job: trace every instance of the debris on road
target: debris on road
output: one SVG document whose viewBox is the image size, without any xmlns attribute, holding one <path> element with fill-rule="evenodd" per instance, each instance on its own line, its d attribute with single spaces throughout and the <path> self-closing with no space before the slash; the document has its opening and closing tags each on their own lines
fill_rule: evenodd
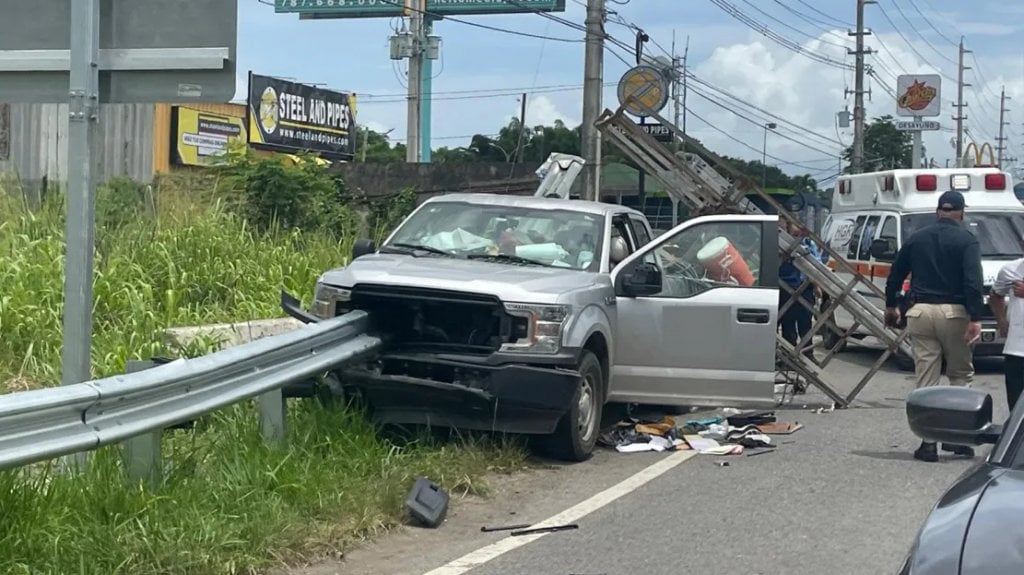
<svg viewBox="0 0 1024 575">
<path fill-rule="evenodd" d="M 543 527 L 514 531 L 510 533 L 510 536 L 518 536 L 542 533 L 556 532 L 561 531 L 578 529 L 580 527 L 576 524 L 568 524 L 559 526 Z"/>
<path fill-rule="evenodd" d="M 653 451 L 673 451 L 690 449 L 706 455 L 738 455 L 743 453 L 744 448 L 755 449 L 775 448 L 771 435 L 789 435 L 804 427 L 798 422 L 778 422 L 774 411 L 743 411 L 731 408 L 722 409 L 722 415 L 686 420 L 682 426 L 678 426 L 672 417 L 666 416 L 643 419 L 634 416 L 622 421 L 600 436 L 599 443 L 622 453 L 631 453 Z"/>
<path fill-rule="evenodd" d="M 447 514 L 449 502 L 449 496 L 440 486 L 424 477 L 418 477 L 415 482 L 412 489 L 406 499 L 405 504 L 411 516 L 427 527 L 435 528 L 442 524 Z"/>
<path fill-rule="evenodd" d="M 519 530 L 524 529 L 530 527 L 531 524 L 514 524 L 516 525 L 499 526 L 495 527 L 481 526 L 481 532 L 493 532 L 502 531 Z"/>
</svg>

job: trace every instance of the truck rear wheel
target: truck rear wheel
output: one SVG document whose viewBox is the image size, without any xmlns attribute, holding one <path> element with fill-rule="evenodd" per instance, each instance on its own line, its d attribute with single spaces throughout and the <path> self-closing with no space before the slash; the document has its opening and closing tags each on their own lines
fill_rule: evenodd
<svg viewBox="0 0 1024 575">
<path fill-rule="evenodd" d="M 581 374 L 573 401 L 568 411 L 562 418 L 553 434 L 545 438 L 543 450 L 552 457 L 561 460 L 579 462 L 591 458 L 600 430 L 600 423 L 604 400 L 604 376 L 600 361 L 591 351 L 583 350 L 577 369 Z"/>
</svg>

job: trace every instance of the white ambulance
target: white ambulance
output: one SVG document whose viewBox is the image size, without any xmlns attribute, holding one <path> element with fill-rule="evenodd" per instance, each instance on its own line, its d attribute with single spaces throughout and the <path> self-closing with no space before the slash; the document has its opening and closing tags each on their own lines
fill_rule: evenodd
<svg viewBox="0 0 1024 575">
<path fill-rule="evenodd" d="M 966 197 L 965 226 L 980 239 L 986 304 L 988 291 L 999 269 L 1008 261 L 1024 256 L 1024 207 L 1014 194 L 1010 175 L 993 167 L 950 169 L 901 169 L 842 176 L 837 181 L 830 214 L 823 229 L 823 240 L 884 292 L 886 280 L 896 251 L 915 230 L 934 221 L 939 195 L 948 190 L 960 191 Z M 992 311 L 986 307 L 981 339 L 975 348 L 975 357 L 1001 355 L 1004 340 L 999 336 Z M 878 341 L 860 327 L 852 333 L 850 340 L 871 347 L 881 347 Z M 836 324 L 845 331 L 854 324 L 852 316 L 840 308 L 835 315 Z M 884 300 L 865 288 L 861 294 L 880 309 L 884 309 Z M 913 359 L 899 356 L 896 362 L 904 369 L 913 370 Z M 834 346 L 838 338 L 825 328 L 825 346 Z M 909 290 L 910 278 L 904 284 L 904 291 Z M 829 266 L 836 268 L 834 260 Z"/>
</svg>

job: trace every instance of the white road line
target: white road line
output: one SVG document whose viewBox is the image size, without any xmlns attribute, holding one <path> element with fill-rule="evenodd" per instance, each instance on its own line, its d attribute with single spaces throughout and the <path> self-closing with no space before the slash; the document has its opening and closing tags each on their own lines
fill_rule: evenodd
<svg viewBox="0 0 1024 575">
<path fill-rule="evenodd" d="M 585 516 L 634 491 L 645 484 L 696 455 L 696 451 L 679 451 L 670 455 L 665 459 L 644 469 L 619 483 L 560 513 L 530 527 L 532 528 L 549 527 L 575 522 Z M 549 533 L 536 534 L 514 537 L 510 536 L 472 552 L 445 565 L 430 571 L 424 575 L 461 575 L 506 553 L 543 537 Z"/>
</svg>

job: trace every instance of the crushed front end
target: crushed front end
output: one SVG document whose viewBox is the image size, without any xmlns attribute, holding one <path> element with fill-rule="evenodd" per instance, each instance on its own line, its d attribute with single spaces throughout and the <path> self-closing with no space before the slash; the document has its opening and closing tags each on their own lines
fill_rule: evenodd
<svg viewBox="0 0 1024 575">
<path fill-rule="evenodd" d="M 569 410 L 579 382 L 575 351 L 560 348 L 561 330 L 569 314 L 562 306 L 510 304 L 490 295 L 406 286 L 359 284 L 350 289 L 319 285 L 313 312 L 323 318 L 355 310 L 365 310 L 371 315 L 371 332 L 385 340 L 384 352 L 370 361 L 341 370 L 343 385 L 358 392 L 369 404 L 375 420 L 381 423 L 414 424 L 526 434 L 548 434 L 554 432 L 560 418 Z"/>
</svg>

